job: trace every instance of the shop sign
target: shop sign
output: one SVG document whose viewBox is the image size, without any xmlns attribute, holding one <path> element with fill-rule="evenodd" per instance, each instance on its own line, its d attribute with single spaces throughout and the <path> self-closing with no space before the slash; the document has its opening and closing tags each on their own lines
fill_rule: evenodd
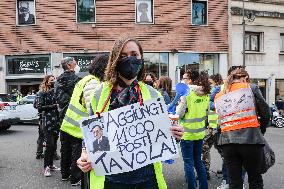
<svg viewBox="0 0 284 189">
<path fill-rule="evenodd" d="M 9 57 L 6 59 L 8 66 L 8 71 L 7 69 L 8 74 L 16 74 L 35 73 L 44 73 L 47 68 L 51 69 L 50 68 L 50 57 L 48 56 L 39 56 L 31 57 L 33 56 L 27 57 L 22 56 L 24 57 L 16 56 L 18 57 Z"/>
</svg>

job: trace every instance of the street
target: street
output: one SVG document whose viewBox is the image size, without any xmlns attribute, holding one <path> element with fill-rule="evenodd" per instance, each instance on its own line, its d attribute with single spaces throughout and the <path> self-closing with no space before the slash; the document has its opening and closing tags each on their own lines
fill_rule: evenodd
<svg viewBox="0 0 284 189">
<path fill-rule="evenodd" d="M 37 133 L 37 126 L 21 125 L 13 126 L 7 131 L 0 132 L 0 189 L 54 189 L 81 188 L 79 187 L 73 187 L 67 182 L 62 182 L 60 172 L 52 172 L 52 176 L 48 178 L 43 176 L 42 172 L 43 166 L 43 160 L 36 160 L 35 156 Z M 284 150 L 283 146 L 284 134 L 284 129 L 279 129 L 271 127 L 267 129 L 266 138 L 274 151 L 276 155 L 276 163 L 264 176 L 264 181 L 265 189 L 279 189 L 283 188 L 284 182 Z M 181 157 L 176 160 L 174 164 L 164 166 L 164 174 L 168 184 L 168 189 L 182 189 L 186 188 L 184 176 L 182 159 Z M 217 175 L 216 171 L 221 168 L 221 160 L 215 149 L 212 149 L 211 154 L 212 163 L 211 164 L 211 179 L 209 182 L 209 189 L 215 189 L 221 182 L 221 175 Z M 55 161 L 55 166 L 60 166 L 60 161 Z"/>
</svg>

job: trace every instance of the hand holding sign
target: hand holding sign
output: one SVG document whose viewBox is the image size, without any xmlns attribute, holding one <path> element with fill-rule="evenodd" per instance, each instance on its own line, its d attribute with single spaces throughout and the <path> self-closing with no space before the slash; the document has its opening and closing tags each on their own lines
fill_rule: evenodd
<svg viewBox="0 0 284 189">
<path fill-rule="evenodd" d="M 171 123 L 167 113 L 166 105 L 162 99 L 158 98 L 149 101 L 145 101 L 143 106 L 137 103 L 113 110 L 102 114 L 103 120 L 100 122 L 97 118 L 91 117 L 82 121 L 82 127 L 84 135 L 84 140 L 94 169 L 97 175 L 108 175 L 131 171 L 159 161 L 163 161 L 175 157 L 177 157 L 178 151 L 175 137 L 179 139 L 181 138 L 183 132 L 181 127 L 177 126 L 173 126 L 170 131 Z M 93 144 L 95 140 L 94 136 L 90 131 L 86 123 L 90 122 L 91 119 L 96 124 L 101 124 L 102 128 L 108 137 L 109 145 L 109 151 L 105 151 L 93 152 Z"/>
</svg>

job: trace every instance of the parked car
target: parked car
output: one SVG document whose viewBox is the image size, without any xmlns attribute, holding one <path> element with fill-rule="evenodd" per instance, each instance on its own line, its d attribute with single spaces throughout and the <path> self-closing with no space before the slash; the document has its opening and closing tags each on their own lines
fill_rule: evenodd
<svg viewBox="0 0 284 189">
<path fill-rule="evenodd" d="M 15 102 L 10 98 L 8 94 L 0 94 L 0 127 L 3 129 L 7 129 L 11 127 L 11 125 L 17 123 L 19 119 L 17 111 L 17 102 Z"/>
<path fill-rule="evenodd" d="M 36 98 L 36 95 L 28 95 L 24 97 L 18 102 L 17 109 L 17 110 L 19 117 L 19 122 L 25 122 L 38 124 L 38 120 L 39 118 L 38 114 L 38 110 L 33 107 L 33 103 Z"/>
</svg>

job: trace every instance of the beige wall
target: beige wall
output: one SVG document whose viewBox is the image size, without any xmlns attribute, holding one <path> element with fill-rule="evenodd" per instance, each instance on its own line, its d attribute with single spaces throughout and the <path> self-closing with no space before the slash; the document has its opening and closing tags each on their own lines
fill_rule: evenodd
<svg viewBox="0 0 284 189">
<path fill-rule="evenodd" d="M 281 55 L 280 50 L 280 33 L 284 33 L 284 19 L 257 17 L 254 22 L 246 22 L 246 31 L 257 32 L 263 33 L 261 40 L 261 51 L 256 53 L 252 52 L 246 52 L 246 67 L 249 73 L 251 78 L 267 79 L 267 93 L 268 91 L 267 99 L 270 104 L 275 101 L 275 79 L 284 79 L 284 55 Z M 242 53 L 243 47 L 243 28 L 241 24 L 242 20 L 242 16 L 232 16 L 232 24 L 231 45 L 232 65 L 242 65 L 243 57 Z M 284 13 L 284 6 L 264 4 L 259 3 L 245 2 L 245 8 L 259 11 L 263 11 L 280 12 Z M 242 7 L 242 3 L 240 2 L 233 1 L 232 6 Z"/>
</svg>

